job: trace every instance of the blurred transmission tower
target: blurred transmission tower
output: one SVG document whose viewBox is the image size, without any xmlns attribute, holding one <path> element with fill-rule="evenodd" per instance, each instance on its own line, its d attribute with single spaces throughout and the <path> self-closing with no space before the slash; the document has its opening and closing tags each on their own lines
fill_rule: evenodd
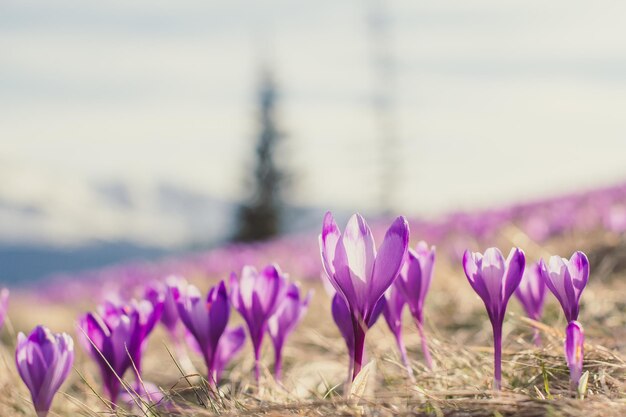
<svg viewBox="0 0 626 417">
<path fill-rule="evenodd" d="M 384 214 L 389 214 L 394 206 L 398 167 L 398 154 L 399 145 L 395 116 L 395 109 L 394 94 L 396 78 L 396 68 L 391 49 L 391 24 L 387 8 L 386 0 L 366 0 L 367 6 L 367 23 L 373 76 L 372 103 L 376 128 L 376 133 L 379 149 L 377 154 L 379 158 L 379 208 Z"/>
</svg>

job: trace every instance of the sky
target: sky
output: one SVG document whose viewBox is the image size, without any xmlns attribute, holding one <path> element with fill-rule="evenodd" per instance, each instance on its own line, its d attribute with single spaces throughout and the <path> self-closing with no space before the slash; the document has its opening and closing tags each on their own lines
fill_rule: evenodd
<svg viewBox="0 0 626 417">
<path fill-rule="evenodd" d="M 85 238 L 152 240 L 176 245 L 189 238 L 180 218 L 170 219 L 154 206 L 154 188 L 164 183 L 220 200 L 238 201 L 246 194 L 245 179 L 252 165 L 256 123 L 256 93 L 263 68 L 272 70 L 280 90 L 278 120 L 286 136 L 280 161 L 295 177 L 287 199 L 294 204 L 367 212 L 380 210 L 381 159 L 390 158 L 395 171 L 387 207 L 406 215 L 429 215 L 461 208 L 483 207 L 626 180 L 626 65 L 626 2 L 522 1 L 311 1 L 267 0 L 253 1 L 108 1 L 104 2 L 3 0 L 0 4 L 0 204 L 0 234 L 14 238 L 78 241 Z M 375 63 L 370 14 L 376 8 L 383 10 L 390 75 L 381 82 Z M 395 137 L 382 156 L 378 120 L 371 101 L 386 85 Z M 103 204 L 93 185 L 124 184 L 130 189 L 134 210 Z"/>
</svg>

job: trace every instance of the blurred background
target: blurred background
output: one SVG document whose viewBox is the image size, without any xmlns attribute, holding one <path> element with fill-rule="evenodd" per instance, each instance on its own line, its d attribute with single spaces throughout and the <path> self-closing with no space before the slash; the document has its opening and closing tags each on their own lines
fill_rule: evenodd
<svg viewBox="0 0 626 417">
<path fill-rule="evenodd" d="M 232 240 L 257 240 L 284 233 L 319 229 L 323 213 L 329 208 L 343 217 L 356 210 L 368 215 L 400 214 L 428 218 L 452 211 L 484 208 L 620 183 L 626 178 L 626 50 L 626 3 L 610 2 L 579 4 L 563 1 L 544 2 L 364 0 L 299 2 L 293 1 L 110 1 L 104 2 L 3 0 L 0 4 L 0 280 L 22 281 L 62 271 L 76 271 L 128 260 L 210 248 Z"/>
</svg>

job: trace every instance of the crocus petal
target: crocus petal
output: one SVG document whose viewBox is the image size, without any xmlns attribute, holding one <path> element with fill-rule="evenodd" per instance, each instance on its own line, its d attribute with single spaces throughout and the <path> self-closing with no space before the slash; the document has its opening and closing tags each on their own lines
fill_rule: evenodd
<svg viewBox="0 0 626 417">
<path fill-rule="evenodd" d="M 581 324 L 576 321 L 571 321 L 566 328 L 566 336 L 564 349 L 567 363 L 570 370 L 570 378 L 573 386 L 577 387 L 582 374 L 584 354 L 584 332 Z"/>
</svg>

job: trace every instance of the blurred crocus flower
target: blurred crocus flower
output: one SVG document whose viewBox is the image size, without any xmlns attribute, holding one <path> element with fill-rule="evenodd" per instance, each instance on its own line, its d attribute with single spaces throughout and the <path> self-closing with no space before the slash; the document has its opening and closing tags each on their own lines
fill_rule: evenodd
<svg viewBox="0 0 626 417">
<path fill-rule="evenodd" d="M 349 221 L 343 234 L 339 230 L 331 213 L 329 211 L 325 216 L 321 235 L 319 237 L 319 242 L 323 267 L 332 284 L 348 306 L 354 334 L 354 362 L 352 380 L 360 372 L 363 361 L 365 337 L 371 318 L 375 311 L 375 307 L 385 292 L 394 281 L 401 267 L 408 248 L 409 228 L 407 220 L 403 217 L 398 217 L 389 228 L 377 253 L 371 231 L 364 219 L 358 214 L 353 215 Z"/>
<path fill-rule="evenodd" d="M 308 307 L 312 293 L 310 292 L 303 298 L 301 298 L 299 288 L 295 283 L 289 284 L 277 310 L 270 318 L 268 324 L 268 331 L 274 345 L 275 357 L 274 371 L 276 380 L 280 381 L 282 376 L 282 352 L 284 344 L 288 335 L 293 331 L 304 315 Z"/>
<path fill-rule="evenodd" d="M 522 305 L 528 317 L 533 320 L 537 321 L 541 320 L 547 287 L 541 275 L 541 263 L 535 263 L 525 270 L 519 286 L 515 292 L 515 295 Z M 534 339 L 536 345 L 540 345 L 540 338 L 538 330 L 535 328 Z"/>
<path fill-rule="evenodd" d="M 424 330 L 424 316 L 423 312 L 424 302 L 431 284 L 433 273 L 435 258 L 435 247 L 429 247 L 425 242 L 420 241 L 415 250 L 409 249 L 406 260 L 396 281 L 398 288 L 403 294 L 411 313 L 414 318 L 420 335 L 424 359 L 428 368 L 432 369 L 433 365 Z"/>
<path fill-rule="evenodd" d="M 260 359 L 262 343 L 270 318 L 278 309 L 286 290 L 286 279 L 277 265 L 269 265 L 259 273 L 254 267 L 244 266 L 240 279 L 232 272 L 231 277 L 231 298 L 234 308 L 240 313 L 247 325 L 255 356 L 255 377 L 258 383 L 260 376 Z"/>
<path fill-rule="evenodd" d="M 398 288 L 397 280 L 396 284 L 392 285 L 385 293 L 385 305 L 383 311 L 385 319 L 389 328 L 396 338 L 396 343 L 400 353 L 402 361 L 406 368 L 410 379 L 414 381 L 413 371 L 409 361 L 408 360 L 406 348 L 403 340 L 402 329 L 402 314 L 406 301 L 403 293 Z"/>
<path fill-rule="evenodd" d="M 55 394 L 68 376 L 74 361 L 74 345 L 73 340 L 67 333 L 54 334 L 48 329 L 42 326 L 37 326 L 28 337 L 19 332 L 15 356 L 18 371 L 20 376 L 30 391 L 34 407 L 38 417 L 43 417 L 47 416 Z"/>
<path fill-rule="evenodd" d="M 173 287 L 181 288 L 187 285 L 185 278 L 174 276 L 170 276 L 166 279 L 165 284 L 159 283 L 155 283 L 149 284 L 146 288 L 146 293 L 145 297 L 155 305 L 160 303 L 163 305 L 160 320 L 170 335 L 173 340 L 178 340 L 177 329 L 179 318 L 177 304 L 174 298 Z"/>
<path fill-rule="evenodd" d="M 202 297 L 200 292 L 194 285 L 188 285 L 180 289 L 174 289 L 174 296 L 177 302 L 178 312 L 181 320 L 196 342 L 207 367 L 210 384 L 217 384 L 217 378 L 215 364 L 218 343 L 224 332 L 230 316 L 230 306 L 225 285 L 222 280 L 220 283 L 209 290 L 206 300 Z"/>
<path fill-rule="evenodd" d="M 584 354 L 584 332 L 581 324 L 576 321 L 571 321 L 566 328 L 566 333 L 565 344 L 564 346 L 566 359 L 570 372 L 570 380 L 573 389 L 577 388 L 582 375 Z"/>
<path fill-rule="evenodd" d="M 566 320 L 569 322 L 577 320 L 579 312 L 579 302 L 582 292 L 587 284 L 589 276 L 589 262 L 586 256 L 583 252 L 578 251 L 573 254 L 569 260 L 556 256 L 551 257 L 548 264 L 541 260 L 540 265 L 542 277 L 546 285 L 551 291 L 560 303 L 564 312 Z"/>
<path fill-rule="evenodd" d="M 6 317 L 8 309 L 9 295 L 9 290 L 5 288 L 0 291 L 0 330 L 1 330 L 4 324 Z"/>
<path fill-rule="evenodd" d="M 470 284 L 483 301 L 492 325 L 494 340 L 494 365 L 495 389 L 499 390 L 501 386 L 501 363 L 502 341 L 502 328 L 507 305 L 510 298 L 519 285 L 525 268 L 525 256 L 523 250 L 516 248 L 512 249 L 506 261 L 498 248 L 489 248 L 483 254 L 466 251 L 463 258 L 463 267 Z"/>
<path fill-rule="evenodd" d="M 226 367 L 236 355 L 240 352 L 244 345 L 246 336 L 244 326 L 239 326 L 235 328 L 227 328 L 222 335 L 219 340 L 216 351 L 214 362 L 214 371 L 216 382 L 220 381 L 222 373 Z"/>
<path fill-rule="evenodd" d="M 105 390 L 112 404 L 116 404 L 122 385 L 121 381 L 126 371 L 131 365 L 130 352 L 135 352 L 140 349 L 141 341 L 139 337 L 139 312 L 135 311 L 124 312 L 109 305 L 109 308 L 101 310 L 101 313 L 88 313 L 79 319 L 78 323 L 79 329 L 79 339 L 85 349 L 98 364 Z"/>
</svg>

